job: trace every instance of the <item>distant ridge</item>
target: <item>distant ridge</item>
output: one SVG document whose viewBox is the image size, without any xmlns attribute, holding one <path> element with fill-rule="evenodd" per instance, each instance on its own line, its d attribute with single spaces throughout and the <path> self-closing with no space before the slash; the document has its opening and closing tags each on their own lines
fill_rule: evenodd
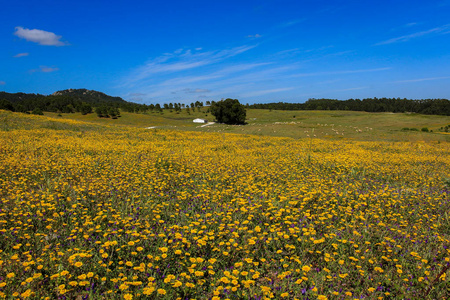
<svg viewBox="0 0 450 300">
<path fill-rule="evenodd" d="M 111 102 L 129 103 L 120 97 L 110 96 L 102 92 L 97 91 L 93 90 L 83 89 L 65 89 L 67 90 L 62 90 L 54 92 L 51 96 L 71 96 L 84 102 L 91 104 L 95 104 Z"/>
<path fill-rule="evenodd" d="M 67 96 L 80 101 L 91 104 L 96 104 L 112 102 L 121 103 L 132 103 L 127 101 L 126 101 L 120 97 L 110 96 L 102 92 L 91 90 L 80 88 L 82 89 L 69 89 L 57 91 L 50 95 L 46 96 L 46 95 L 30 93 L 14 93 L 0 92 L 0 99 L 4 99 L 12 103 L 19 103 L 23 101 L 45 97 L 60 96 Z"/>
<path fill-rule="evenodd" d="M 72 113 L 77 112 L 88 113 L 93 112 L 94 108 L 100 108 L 103 110 L 121 109 L 130 112 L 146 111 L 147 107 L 146 105 L 126 101 L 120 97 L 111 96 L 98 91 L 81 88 L 82 89 L 69 89 L 57 91 L 49 95 L 45 95 L 29 93 L 14 93 L 0 92 L 0 109 L 4 109 L 19 112 L 30 112 L 34 111 L 40 114 L 45 111 L 52 112 Z"/>
</svg>

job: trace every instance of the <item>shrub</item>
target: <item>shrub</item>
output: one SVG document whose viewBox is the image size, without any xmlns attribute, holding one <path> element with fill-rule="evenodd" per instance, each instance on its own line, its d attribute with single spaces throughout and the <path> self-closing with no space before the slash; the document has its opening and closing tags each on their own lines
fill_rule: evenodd
<svg viewBox="0 0 450 300">
<path fill-rule="evenodd" d="M 32 114 L 39 115 L 44 115 L 41 109 L 39 108 L 34 108 L 32 112 Z"/>
<path fill-rule="evenodd" d="M 246 115 L 245 106 L 239 103 L 238 99 L 233 99 L 227 98 L 229 99 L 218 101 L 220 102 L 214 102 L 211 106 L 211 113 L 216 119 L 220 123 L 231 124 L 229 125 L 245 124 Z"/>
</svg>

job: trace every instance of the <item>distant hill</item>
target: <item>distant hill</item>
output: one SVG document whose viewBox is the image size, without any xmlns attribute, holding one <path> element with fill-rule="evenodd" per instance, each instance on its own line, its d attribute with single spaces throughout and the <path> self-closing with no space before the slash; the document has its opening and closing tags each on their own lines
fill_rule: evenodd
<svg viewBox="0 0 450 300">
<path fill-rule="evenodd" d="M 12 103 L 16 103 L 30 99 L 34 99 L 38 97 L 43 97 L 44 95 L 29 93 L 31 94 L 24 93 L 18 92 L 20 93 L 9 93 L 2 91 L 0 91 L 0 99 L 6 100 Z"/>
<path fill-rule="evenodd" d="M 96 104 L 112 102 L 121 103 L 123 104 L 130 103 L 119 97 L 110 96 L 98 91 L 85 89 L 67 89 L 65 90 L 57 91 L 52 94 L 52 96 L 69 96 L 87 103 L 95 105 Z"/>
<path fill-rule="evenodd" d="M 80 112 L 84 114 L 93 112 L 94 108 L 100 108 L 101 111 L 109 111 L 113 110 L 117 112 L 119 108 L 129 112 L 133 112 L 146 111 L 149 107 L 143 104 L 139 104 L 126 101 L 120 97 L 114 97 L 98 91 L 85 89 L 67 89 L 65 90 L 57 91 L 50 95 L 19 93 L 14 93 L 0 92 L 0 109 L 4 109 L 19 112 L 31 112 L 40 114 L 45 111 L 54 112 L 69 113 Z M 100 116 L 109 114 L 101 113 Z"/>
<path fill-rule="evenodd" d="M 119 97 L 110 96 L 104 93 L 98 91 L 85 89 L 67 89 L 58 91 L 57 91 L 50 95 L 45 95 L 29 93 L 14 93 L 0 92 L 0 98 L 8 101 L 12 103 L 19 103 L 34 99 L 41 98 L 56 96 L 62 96 L 69 97 L 75 100 L 79 100 L 86 103 L 95 105 L 96 104 L 114 102 L 123 104 L 130 103 Z"/>
</svg>

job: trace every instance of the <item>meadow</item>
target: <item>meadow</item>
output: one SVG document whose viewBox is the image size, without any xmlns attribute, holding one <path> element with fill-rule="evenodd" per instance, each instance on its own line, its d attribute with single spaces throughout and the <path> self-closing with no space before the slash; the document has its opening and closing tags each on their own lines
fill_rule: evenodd
<svg viewBox="0 0 450 300">
<path fill-rule="evenodd" d="M 449 123 L 449 117 L 334 112 L 279 112 L 277 121 L 269 111 L 249 112 L 249 124 L 244 126 L 228 126 L 217 124 L 201 128 L 172 116 L 172 129 L 162 117 L 125 114 L 118 120 L 81 120 L 93 116 L 57 115 L 36 116 L 0 111 L 0 297 L 7 299 L 350 299 L 449 299 L 450 255 L 450 146 L 447 135 L 438 133 L 436 129 Z M 434 132 L 402 132 L 402 127 L 428 127 Z M 162 128 L 144 129 L 155 124 Z"/>
<path fill-rule="evenodd" d="M 220 132 L 266 136 L 274 136 L 296 138 L 315 138 L 337 140 L 346 139 L 364 141 L 424 141 L 428 142 L 445 141 L 450 142 L 450 135 L 439 131 L 440 127 L 450 125 L 450 116 L 426 115 L 407 113 L 373 113 L 349 111 L 288 111 L 253 109 L 247 109 L 247 126 L 236 126 L 221 124 L 216 124 L 204 127 L 191 121 L 196 118 L 202 118 L 213 122 L 214 118 L 208 111 L 208 107 L 204 107 L 189 114 L 184 110 L 180 113 L 172 112 L 166 110 L 162 113 L 150 113 L 140 114 L 121 112 L 122 117 L 116 120 L 105 118 L 99 118 L 94 114 L 83 115 L 79 114 L 70 114 L 44 113 L 50 118 L 60 120 L 70 120 L 86 122 L 101 125 L 128 126 L 141 128 L 154 127 L 158 129 L 183 130 L 205 132 Z M 427 127 L 431 132 L 422 132 L 421 129 Z M 404 131 L 405 127 L 413 130 Z"/>
</svg>

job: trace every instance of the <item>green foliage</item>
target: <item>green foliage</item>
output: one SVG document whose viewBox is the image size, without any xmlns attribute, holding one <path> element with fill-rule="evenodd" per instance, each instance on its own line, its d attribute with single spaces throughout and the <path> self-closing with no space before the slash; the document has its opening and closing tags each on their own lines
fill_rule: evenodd
<svg viewBox="0 0 450 300">
<path fill-rule="evenodd" d="M 116 118 L 120 117 L 120 112 L 118 108 L 114 107 L 110 107 L 103 105 L 105 106 L 100 106 L 95 109 L 95 111 L 98 117 L 103 118 L 107 118 L 111 117 L 113 119 L 118 119 Z"/>
<path fill-rule="evenodd" d="M 450 115 L 450 101 L 446 99 L 429 99 L 415 100 L 395 98 L 378 98 L 374 98 L 341 100 L 333 99 L 310 99 L 304 103 L 288 103 L 282 102 L 274 103 L 256 104 L 250 105 L 250 108 L 259 109 L 290 110 L 347 110 L 373 112 L 390 112 L 399 113 L 410 112 L 435 115 Z"/>
<path fill-rule="evenodd" d="M 32 112 L 32 114 L 37 115 L 44 115 L 41 109 L 39 108 L 34 108 Z"/>
<path fill-rule="evenodd" d="M 108 110 L 108 112 L 112 119 L 118 119 L 116 118 L 120 117 L 120 112 L 118 108 L 113 107 L 109 107 Z"/>
<path fill-rule="evenodd" d="M 429 129 L 426 127 L 424 127 L 420 130 L 423 132 L 429 132 Z"/>
<path fill-rule="evenodd" d="M 415 128 L 410 128 L 406 127 L 401 129 L 403 130 L 401 131 L 419 131 L 419 129 Z M 427 131 L 428 133 L 428 128 L 424 127 L 426 128 L 422 128 L 421 131 Z"/>
<path fill-rule="evenodd" d="M 450 189 L 450 178 L 444 178 L 444 184 L 446 189 Z"/>
<path fill-rule="evenodd" d="M 216 119 L 219 123 L 223 123 L 231 125 L 245 124 L 246 114 L 245 106 L 241 104 L 237 99 L 232 99 L 228 98 L 228 99 L 217 102 L 213 102 L 210 109 L 212 114 Z"/>
<path fill-rule="evenodd" d="M 87 114 L 92 113 L 92 106 L 86 103 L 82 103 L 84 104 L 81 106 L 80 110 L 82 114 L 82 115 L 86 115 Z"/>
<path fill-rule="evenodd" d="M 128 102 L 119 97 L 113 97 L 97 91 L 82 89 L 67 89 L 69 90 L 58 91 L 48 96 L 37 94 L 13 93 L 0 92 L 0 99 L 5 99 L 0 101 L 0 109 L 5 105 L 5 109 L 20 112 L 32 111 L 38 107 L 41 111 L 65 113 L 71 113 L 80 112 L 84 115 L 92 112 L 92 107 L 107 106 L 112 109 L 121 109 L 128 112 L 144 112 L 155 108 L 144 104 Z"/>
<path fill-rule="evenodd" d="M 15 111 L 15 109 L 12 103 L 5 99 L 0 99 L 0 109 L 6 110 Z"/>
</svg>

